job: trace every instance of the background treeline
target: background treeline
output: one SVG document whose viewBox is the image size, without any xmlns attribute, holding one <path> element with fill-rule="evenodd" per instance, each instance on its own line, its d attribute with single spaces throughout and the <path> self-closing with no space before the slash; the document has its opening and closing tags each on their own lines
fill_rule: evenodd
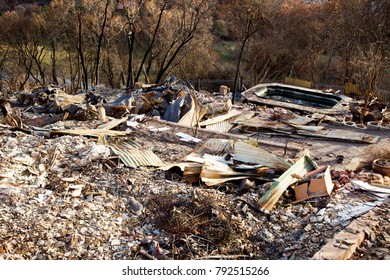
<svg viewBox="0 0 390 280">
<path fill-rule="evenodd" d="M 315 83 L 340 84 L 347 82 L 356 83 L 362 91 L 375 94 L 378 88 L 389 90 L 390 10 L 390 0 L 340 0 L 318 1 L 288 0 L 184 0 L 148 1 L 86 0 L 6 1 L 0 3 L 0 91 L 26 90 L 32 87 L 52 83 L 60 85 L 67 84 L 69 89 L 89 88 L 99 84 L 114 87 L 131 87 L 136 82 L 160 83 L 169 75 L 175 75 L 181 78 L 251 80 L 253 84 L 265 81 L 278 81 L 287 76 L 311 81 Z"/>
</svg>

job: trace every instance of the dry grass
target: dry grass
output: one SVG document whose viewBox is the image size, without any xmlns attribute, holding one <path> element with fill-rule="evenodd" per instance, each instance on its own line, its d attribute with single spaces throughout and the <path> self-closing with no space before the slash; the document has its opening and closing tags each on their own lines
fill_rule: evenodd
<svg viewBox="0 0 390 280">
<path fill-rule="evenodd" d="M 179 236 L 190 235 L 198 236 L 214 244 L 218 244 L 226 242 L 231 238 L 233 231 L 230 216 L 224 208 L 224 203 L 206 192 L 194 192 L 190 194 L 165 193 L 160 194 L 152 199 L 148 207 L 154 214 L 154 221 L 159 228 Z"/>
<path fill-rule="evenodd" d="M 361 167 L 368 169 L 371 169 L 371 165 L 374 160 L 379 158 L 384 159 L 390 159 L 390 140 L 386 139 L 375 145 L 372 145 L 367 148 L 366 155 L 362 164 L 365 165 Z"/>
</svg>

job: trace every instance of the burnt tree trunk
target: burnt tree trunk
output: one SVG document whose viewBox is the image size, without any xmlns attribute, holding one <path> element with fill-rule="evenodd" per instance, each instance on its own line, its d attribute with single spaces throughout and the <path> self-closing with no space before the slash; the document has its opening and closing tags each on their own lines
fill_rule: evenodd
<svg viewBox="0 0 390 280">
<path fill-rule="evenodd" d="M 97 50 L 96 58 L 95 73 L 95 85 L 98 85 L 99 83 L 99 71 L 100 59 L 102 44 L 104 36 L 104 31 L 106 26 L 107 20 L 108 8 L 111 1 L 112 0 L 107 0 L 106 3 L 104 12 L 104 16 L 102 25 L 101 30 L 99 36 Z"/>
<path fill-rule="evenodd" d="M 134 43 L 135 39 L 134 24 L 132 23 L 130 23 L 130 30 L 128 36 L 128 56 L 129 54 L 128 61 L 128 69 L 126 86 L 127 88 L 131 88 L 132 87 L 134 83 L 133 70 L 133 57 Z"/>
<path fill-rule="evenodd" d="M 52 54 L 51 52 L 52 69 L 52 80 L 54 84 L 58 85 L 57 71 L 56 66 L 56 53 L 55 44 L 54 40 L 52 40 L 51 44 Z"/>
<path fill-rule="evenodd" d="M 138 81 L 142 71 L 144 70 L 144 65 L 148 56 L 152 49 L 154 45 L 156 37 L 157 34 L 160 26 L 163 14 L 163 13 L 165 10 L 167 3 L 167 1 L 164 1 L 164 3 L 160 11 L 159 17 L 154 31 L 152 39 L 146 51 L 145 52 L 139 68 L 136 76 L 135 81 L 136 82 Z"/>
</svg>

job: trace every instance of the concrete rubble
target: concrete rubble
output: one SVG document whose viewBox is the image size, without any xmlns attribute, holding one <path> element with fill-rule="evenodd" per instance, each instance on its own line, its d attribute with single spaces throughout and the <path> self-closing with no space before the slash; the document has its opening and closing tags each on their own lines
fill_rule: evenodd
<svg viewBox="0 0 390 280">
<path fill-rule="evenodd" d="M 0 99 L 0 232 L 0 259 L 212 259 L 313 259 L 326 248 L 353 249 L 355 254 L 340 253 L 334 258 L 363 259 L 389 259 L 389 211 L 390 177 L 372 166 L 374 159 L 390 160 L 390 112 L 378 101 L 373 103 L 361 127 L 357 126 L 360 102 L 339 96 L 340 103 L 329 109 L 304 108 L 279 101 L 265 100 L 251 88 L 240 101 L 233 105 L 227 87 L 221 87 L 220 93 L 197 92 L 186 82 L 171 78 L 161 85 L 137 85 L 129 91 L 113 90 L 100 86 L 92 91 L 70 94 L 57 87 L 39 88 L 31 92 L 16 93 L 9 99 Z M 359 230 L 359 244 L 343 240 L 333 241 L 342 232 L 362 223 L 355 222 L 369 213 L 377 222 Z M 285 87 L 278 83 L 267 87 Z M 379 124 L 371 129 L 373 121 Z M 332 259 L 333 253 L 325 254 Z"/>
</svg>

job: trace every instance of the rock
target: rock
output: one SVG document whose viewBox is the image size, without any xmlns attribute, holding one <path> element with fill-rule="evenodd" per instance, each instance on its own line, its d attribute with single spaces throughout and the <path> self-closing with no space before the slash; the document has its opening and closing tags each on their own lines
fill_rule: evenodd
<svg viewBox="0 0 390 280">
<path fill-rule="evenodd" d="M 307 232 L 310 232 L 312 230 L 312 226 L 313 225 L 309 224 L 303 229 Z"/>
<path fill-rule="evenodd" d="M 144 206 L 133 197 L 130 197 L 128 203 L 129 209 L 133 214 L 137 216 L 141 215 L 144 209 Z"/>
<path fill-rule="evenodd" d="M 372 242 L 374 242 L 376 239 L 377 238 L 375 232 L 371 229 L 369 228 L 367 228 L 364 230 L 366 235 L 369 241 L 370 240 Z"/>
<path fill-rule="evenodd" d="M 119 246 L 121 243 L 119 239 L 115 239 L 111 240 L 111 246 Z"/>
<path fill-rule="evenodd" d="M 272 242 L 274 240 L 274 236 L 269 230 L 265 229 L 263 229 L 261 233 L 264 239 L 268 241 L 268 242 Z"/>
</svg>

